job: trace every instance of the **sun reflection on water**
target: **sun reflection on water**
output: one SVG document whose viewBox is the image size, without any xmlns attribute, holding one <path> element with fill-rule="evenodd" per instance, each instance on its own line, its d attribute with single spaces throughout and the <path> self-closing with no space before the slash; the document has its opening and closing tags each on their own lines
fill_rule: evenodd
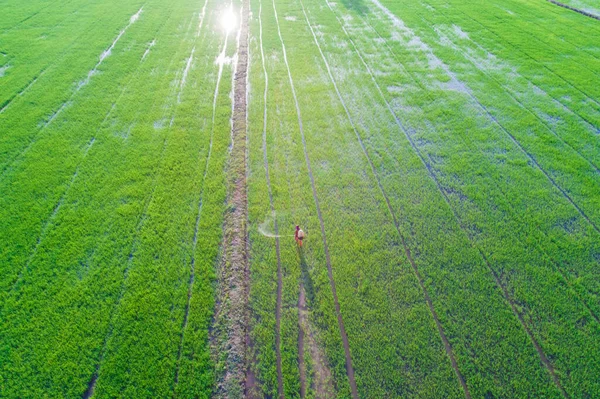
<svg viewBox="0 0 600 399">
<path fill-rule="evenodd" d="M 235 29 L 237 24 L 237 19 L 232 7 L 230 7 L 225 11 L 221 17 L 221 25 L 226 32 L 227 33 L 229 33 Z"/>
</svg>

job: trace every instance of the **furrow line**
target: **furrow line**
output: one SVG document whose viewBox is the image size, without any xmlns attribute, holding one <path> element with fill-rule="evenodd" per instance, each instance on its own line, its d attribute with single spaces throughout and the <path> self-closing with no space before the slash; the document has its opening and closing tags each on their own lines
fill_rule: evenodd
<svg viewBox="0 0 600 399">
<path fill-rule="evenodd" d="M 12 292 L 21 279 L 23 274 L 27 269 L 37 253 L 38 248 L 46 234 L 48 228 L 58 212 L 67 194 L 70 190 L 77 176 L 82 163 L 83 163 L 91 147 L 96 142 L 96 137 L 92 137 L 85 150 L 84 151 L 84 155 L 76 169 L 67 188 L 66 188 L 57 204 L 53 209 L 53 213 L 51 215 L 46 221 L 33 251 L 20 274 L 10 290 Z M 116 105 L 121 99 L 126 89 L 135 76 L 139 71 L 139 64 L 136 72 L 131 76 L 121 90 L 118 97 L 104 117 L 97 130 L 95 135 L 99 135 L 106 122 L 114 110 Z"/>
<path fill-rule="evenodd" d="M 302 0 L 300 0 L 305 17 L 320 53 L 338 97 L 343 107 L 365 157 L 370 166 L 372 172 L 381 193 L 386 203 L 387 207 L 403 246 L 405 254 L 410 262 L 423 293 L 431 314 L 436 324 L 439 334 L 458 380 L 462 388 L 466 398 L 470 399 L 471 395 L 464 377 L 460 371 L 451 345 L 445 333 L 422 277 L 412 256 L 410 249 L 402 232 L 396 215 L 391 205 L 388 195 L 383 187 L 378 173 L 369 155 L 351 116 L 347 106 L 340 92 L 336 82 L 332 74 L 331 69 L 318 41 L 315 33 L 309 20 Z M 343 30 L 347 35 L 364 65 L 366 66 L 362 57 L 358 52 L 352 40 L 346 31 L 345 27 L 341 25 Z M 325 0 L 329 8 L 341 24 L 338 17 L 333 11 L 328 1 Z M 374 77 L 369 70 L 372 80 Z"/>
<path fill-rule="evenodd" d="M 472 247 L 474 247 L 480 254 L 497 285 L 502 291 L 505 299 L 509 304 L 514 314 L 520 322 L 533 344 L 542 362 L 549 372 L 554 382 L 565 398 L 569 398 L 569 396 L 562 386 L 551 363 L 521 314 L 517 309 L 515 304 L 510 295 L 506 286 L 499 278 L 481 249 L 473 242 L 466 229 L 452 205 L 431 167 L 424 158 L 417 146 L 415 144 L 384 95 L 371 70 L 366 63 L 364 59 L 348 35 L 349 39 L 353 44 L 354 48 L 370 75 L 389 111 L 394 118 L 397 124 L 411 145 L 415 153 L 420 159 L 427 170 L 430 177 L 435 183 L 439 191 L 442 195 L 447 205 L 452 212 L 455 219 L 469 240 Z"/>
<path fill-rule="evenodd" d="M 528 53 L 515 45 L 511 42 L 505 39 L 482 23 L 465 12 L 461 11 L 464 16 L 482 27 L 482 28 L 498 38 L 502 44 L 507 44 L 516 51 L 522 54 L 531 60 L 542 68 L 546 70 L 551 74 L 555 76 L 572 88 L 577 91 L 587 99 L 592 102 L 597 106 L 600 106 L 600 102 L 594 98 L 593 98 L 569 81 L 561 75 L 553 70 L 544 63 L 537 60 Z"/>
<path fill-rule="evenodd" d="M 49 120 L 45 122 L 30 141 L 26 148 L 7 162 L 0 175 L 0 180 L 2 180 L 15 162 L 27 153 L 43 132 L 56 118 L 66 107 L 81 89 L 88 84 L 92 77 L 97 71 L 99 67 L 106 58 L 111 55 L 111 51 L 113 50 L 117 43 L 131 25 L 135 23 L 139 17 L 144 7 L 143 5 L 135 14 L 130 17 L 129 22 L 120 32 L 107 49 L 100 55 L 99 60 L 96 64 L 93 69 L 89 71 L 85 79 L 79 83 L 70 96 L 68 100 L 62 103 L 58 110 L 53 113 Z M 36 79 L 32 84 L 38 80 Z"/>
<path fill-rule="evenodd" d="M 139 245 L 139 234 L 147 217 L 149 207 L 153 200 L 157 185 L 157 181 L 161 171 L 163 159 L 167 148 L 168 136 L 163 139 L 163 146 L 160 155 L 157 169 L 152 178 L 152 188 L 136 226 L 133 236 L 133 242 L 129 254 L 127 264 L 123 273 L 123 279 L 118 297 L 110 312 L 108 329 L 101 348 L 100 355 L 86 389 L 82 395 L 82 399 L 91 399 L 98 381 L 99 373 L 102 364 L 106 355 L 108 348 L 108 342 L 114 330 L 114 318 L 125 292 L 125 286 L 128 279 L 129 271 L 133 261 L 137 246 Z M 171 58 L 167 72 L 171 69 L 175 58 Z M 121 94 L 125 91 L 124 87 Z"/>
<path fill-rule="evenodd" d="M 600 57 L 598 57 L 592 53 L 589 52 L 586 48 L 582 47 L 574 42 L 567 40 L 563 38 L 564 42 L 574 47 L 578 50 L 586 53 L 587 55 L 596 60 L 600 60 Z M 538 23 L 533 20 L 528 20 L 527 22 L 536 26 L 545 31 L 548 31 L 547 27 L 543 26 L 542 24 Z M 578 32 L 576 34 L 587 35 L 587 32 L 583 32 L 575 27 L 570 27 L 571 32 Z M 505 12 L 507 11 L 497 4 L 494 4 L 492 5 Z M 521 32 L 529 34 L 529 32 L 522 28 L 518 28 Z M 545 45 L 552 49 L 556 50 L 555 48 L 544 42 L 541 42 Z M 517 13 L 521 16 L 523 14 L 520 12 Z M 551 13 L 555 15 L 560 15 L 553 12 Z M 597 74 L 597 72 L 591 71 L 592 73 Z M 559 54 L 562 51 L 558 50 Z M 536 35 L 532 37 L 537 38 Z"/>
<path fill-rule="evenodd" d="M 6 101 L 0 109 L 0 114 L 4 113 L 8 107 L 12 104 L 13 100 L 26 94 L 29 89 L 37 82 L 39 78 L 43 76 L 47 69 L 47 67 L 45 67 L 22 89 L 7 100 Z"/>
<path fill-rule="evenodd" d="M 579 9 L 554 0 L 548 0 L 549 2 L 559 6 L 565 8 L 583 15 L 597 20 L 600 20 L 600 16 L 595 15 L 591 13 Z"/>
<path fill-rule="evenodd" d="M 346 369 L 353 399 L 358 399 L 358 394 L 352 362 L 347 334 L 344 325 L 337 294 L 334 277 L 333 276 L 329 250 L 326 237 L 325 228 L 315 184 L 315 180 L 312 172 L 303 126 L 301 113 L 289 64 L 287 57 L 286 49 L 281 32 L 278 16 L 275 4 L 275 0 L 272 0 L 279 37 L 281 43 L 285 62 L 288 74 L 292 95 L 294 99 L 305 158 L 316 208 L 320 226 L 323 242 L 329 279 L 332 292 L 337 319 L 346 359 Z"/>
<path fill-rule="evenodd" d="M 106 354 L 108 347 L 108 342 L 114 330 L 114 318 L 125 292 L 126 284 L 135 253 L 139 244 L 139 234 L 146 220 L 149 207 L 153 200 L 156 189 L 158 177 L 160 174 L 160 166 L 153 176 L 152 190 L 144 206 L 144 208 L 136 227 L 131 248 L 129 252 L 128 261 L 123 273 L 123 279 L 117 300 L 111 310 L 109 320 L 110 320 L 107 333 L 104 338 L 99 360 L 96 364 L 95 370 L 91 378 L 83 395 L 83 399 L 88 399 L 92 398 L 99 376 L 99 371 Z M 162 164 L 162 160 L 167 146 L 167 137 L 163 142 L 163 147 L 161 151 L 159 164 Z"/>
<path fill-rule="evenodd" d="M 267 125 L 268 110 L 267 106 L 268 88 L 268 74 L 266 68 L 263 41 L 262 14 L 262 0 L 259 1 L 259 37 L 262 67 L 265 81 L 265 86 L 263 96 L 264 107 L 263 112 L 263 145 L 264 165 L 271 211 L 274 216 L 274 222 L 275 244 L 277 263 L 277 284 L 276 319 L 275 343 L 276 351 L 276 362 L 278 390 L 278 398 L 284 398 L 283 386 L 281 348 L 281 332 L 280 327 L 282 294 L 282 278 L 280 248 L 279 233 L 275 210 L 270 178 L 267 145 Z M 301 360 L 303 355 L 300 355 Z"/>
</svg>

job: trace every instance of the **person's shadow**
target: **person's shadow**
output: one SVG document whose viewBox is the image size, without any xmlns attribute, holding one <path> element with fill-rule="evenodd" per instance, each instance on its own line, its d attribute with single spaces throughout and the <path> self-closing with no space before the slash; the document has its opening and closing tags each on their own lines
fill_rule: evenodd
<svg viewBox="0 0 600 399">
<path fill-rule="evenodd" d="M 304 251 L 304 247 L 298 246 L 297 249 L 300 261 L 301 277 L 304 288 L 306 295 L 307 303 L 312 305 L 314 298 L 314 285 L 309 273 Z"/>
<path fill-rule="evenodd" d="M 369 9 L 367 5 L 365 4 L 364 0 L 341 0 L 341 2 L 347 9 L 352 10 L 356 12 L 360 15 L 364 15 L 364 14 L 368 13 Z"/>
</svg>

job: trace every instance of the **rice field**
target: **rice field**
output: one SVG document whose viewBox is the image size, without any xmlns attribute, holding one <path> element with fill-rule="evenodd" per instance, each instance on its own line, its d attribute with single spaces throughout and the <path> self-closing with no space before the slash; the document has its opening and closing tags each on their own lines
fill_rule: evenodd
<svg viewBox="0 0 600 399">
<path fill-rule="evenodd" d="M 0 398 L 600 398 L 600 20 L 600 6 L 592 0 L 513 0 L 467 3 L 455 0 L 104 0 L 100 1 L 0 0 Z M 293 239 L 296 224 L 307 234 L 301 247 Z"/>
</svg>

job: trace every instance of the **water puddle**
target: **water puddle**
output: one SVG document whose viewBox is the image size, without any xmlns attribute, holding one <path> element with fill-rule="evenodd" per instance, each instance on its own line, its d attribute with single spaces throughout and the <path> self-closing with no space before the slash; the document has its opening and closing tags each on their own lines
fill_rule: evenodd
<svg viewBox="0 0 600 399">
<path fill-rule="evenodd" d="M 152 42 L 149 43 L 148 46 L 145 51 L 143 55 L 141 60 L 143 61 L 146 58 L 150 51 L 152 47 L 154 47 L 156 43 L 156 39 L 153 39 Z"/>
<path fill-rule="evenodd" d="M 10 66 L 11 65 L 7 64 L 3 66 L 0 66 L 0 77 L 4 77 L 5 75 L 6 70 L 10 68 Z"/>
</svg>

